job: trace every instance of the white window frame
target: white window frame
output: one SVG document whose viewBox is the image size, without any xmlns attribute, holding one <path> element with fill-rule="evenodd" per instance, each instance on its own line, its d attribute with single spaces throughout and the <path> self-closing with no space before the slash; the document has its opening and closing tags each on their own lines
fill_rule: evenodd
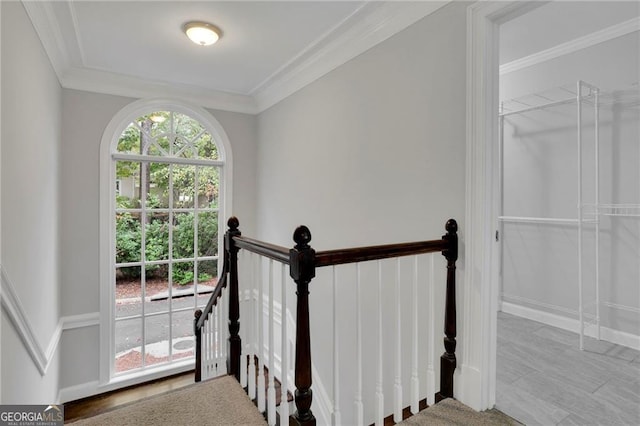
<svg viewBox="0 0 640 426">
<path fill-rule="evenodd" d="M 135 384 L 184 371 L 193 368 L 193 359 L 178 361 L 125 374 L 115 375 L 114 349 L 115 339 L 115 293 L 113 289 L 115 274 L 115 166 L 113 155 L 117 150 L 118 141 L 122 133 L 131 122 L 140 117 L 158 111 L 170 111 L 184 114 L 200 122 L 211 135 L 218 148 L 218 160 L 220 167 L 219 222 L 222 230 L 227 218 L 231 215 L 232 198 L 232 152 L 229 139 L 220 123 L 205 109 L 178 100 L 166 99 L 143 99 L 131 103 L 118 112 L 108 124 L 103 134 L 100 149 L 100 334 L 100 390 L 105 391 Z M 218 232 L 218 246 L 223 248 L 223 232 Z M 218 261 L 218 270 L 222 269 L 222 255 Z"/>
</svg>

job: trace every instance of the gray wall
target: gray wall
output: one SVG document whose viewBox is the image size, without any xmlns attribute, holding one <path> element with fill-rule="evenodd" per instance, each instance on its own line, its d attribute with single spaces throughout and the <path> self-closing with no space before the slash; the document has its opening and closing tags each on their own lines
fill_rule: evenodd
<svg viewBox="0 0 640 426">
<path fill-rule="evenodd" d="M 453 216 L 464 230 L 465 188 L 465 104 L 466 4 L 454 2 L 342 66 L 259 115 L 258 204 L 258 230 L 260 238 L 287 246 L 292 246 L 291 236 L 295 227 L 303 222 L 313 233 L 312 245 L 315 250 L 436 238 L 443 234 L 445 221 Z M 311 285 L 311 316 L 314 362 L 329 393 L 332 387 L 330 281 L 324 271 Z M 353 331 L 344 331 L 355 322 L 353 271 L 345 271 L 343 277 L 351 279 L 341 285 L 339 317 L 343 345 L 342 396 L 343 423 L 353 424 L 354 342 Z M 375 364 L 367 363 L 364 369 L 369 391 L 375 389 Z M 375 296 L 364 300 L 363 311 L 375 312 Z M 391 307 L 393 280 L 389 280 L 384 291 L 391 296 L 384 309 Z M 392 360 L 391 342 L 387 342 L 386 360 Z M 372 343 L 373 326 L 369 325 L 366 340 Z M 370 346 L 365 358 L 375 362 Z M 365 406 L 372 407 L 372 401 L 365 395 Z M 392 378 L 386 375 L 385 384 L 392 385 Z M 394 393 L 387 387 L 385 394 L 390 398 Z M 369 285 L 366 292 L 374 295 Z M 391 407 L 391 398 L 385 406 Z"/>
<path fill-rule="evenodd" d="M 2 246 L 1 265 L 20 302 L 40 348 L 46 350 L 59 322 L 60 314 L 60 267 L 59 260 L 60 177 L 61 118 L 60 107 L 62 89 L 21 2 L 1 2 L 2 12 L 2 162 L 1 166 Z M 2 313 L 2 403 L 50 403 L 56 400 L 58 385 L 58 353 L 52 354 L 51 364 L 45 376 L 41 376 L 25 349 L 7 315 Z"/>
<path fill-rule="evenodd" d="M 501 77 L 501 99 L 505 100 L 526 94 L 548 91 L 558 86 L 575 83 L 579 79 L 600 87 L 605 95 L 613 94 L 615 99 L 635 93 L 636 103 L 631 107 L 612 102 L 612 96 L 603 97 L 605 104 L 600 109 L 601 203 L 640 203 L 639 168 L 640 111 L 637 104 L 640 69 L 640 32 L 635 32 Z M 505 126 L 505 215 L 577 218 L 578 155 L 576 137 L 577 114 L 575 103 L 506 118 Z M 521 224 L 506 224 L 504 230 L 503 296 L 505 301 L 570 318 L 577 318 L 578 288 L 577 225 Z M 637 218 L 615 218 L 601 217 L 601 300 L 640 309 L 640 271 L 637 264 L 640 253 L 640 223 Z M 586 107 L 584 114 L 584 202 L 593 202 L 594 184 L 593 136 L 594 132 L 594 116 L 591 107 Z M 585 304 L 595 300 L 594 227 L 586 226 L 583 262 L 584 262 Z M 637 313 L 603 307 L 602 324 L 613 329 L 637 335 L 640 323 Z M 594 307 L 586 311 L 595 314 Z"/>
</svg>

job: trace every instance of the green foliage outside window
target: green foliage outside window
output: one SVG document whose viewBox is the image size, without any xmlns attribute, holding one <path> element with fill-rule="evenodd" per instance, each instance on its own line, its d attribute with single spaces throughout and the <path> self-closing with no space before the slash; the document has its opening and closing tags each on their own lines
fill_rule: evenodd
<svg viewBox="0 0 640 426">
<path fill-rule="evenodd" d="M 169 242 L 171 233 L 172 259 L 189 259 L 218 255 L 218 212 L 195 212 L 196 200 L 199 208 L 214 208 L 218 207 L 219 169 L 215 167 L 170 164 L 157 162 L 116 161 L 116 179 L 131 181 L 134 193 L 116 196 L 117 209 L 141 209 L 140 200 L 145 197 L 146 223 L 142 223 L 139 212 L 120 212 L 116 214 L 116 263 L 140 262 L 142 249 L 142 226 L 144 225 L 145 250 L 145 262 L 169 260 Z M 210 135 L 197 121 L 183 114 L 167 112 L 160 112 L 141 117 L 124 130 L 118 143 L 118 152 L 149 155 L 172 155 L 176 157 L 218 159 L 217 148 Z M 172 282 L 184 285 L 194 282 L 194 261 L 172 262 Z M 217 262 L 200 261 L 198 265 L 198 282 L 206 281 L 217 275 L 217 268 L 211 265 Z M 145 265 L 146 277 L 167 277 L 168 265 Z M 127 278 L 138 278 L 142 272 L 140 267 L 121 268 L 121 273 Z M 171 223 L 169 213 L 153 210 L 166 207 L 189 210 L 174 212 Z M 198 247 L 194 247 L 195 235 L 195 214 L 197 214 Z M 146 188 L 139 185 L 145 174 Z"/>
</svg>

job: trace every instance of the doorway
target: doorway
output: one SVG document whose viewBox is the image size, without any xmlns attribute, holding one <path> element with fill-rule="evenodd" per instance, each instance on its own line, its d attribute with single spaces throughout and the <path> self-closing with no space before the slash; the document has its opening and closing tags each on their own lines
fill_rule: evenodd
<svg viewBox="0 0 640 426">
<path fill-rule="evenodd" d="M 640 178 L 638 174 L 640 113 L 638 102 L 639 7 L 637 3 L 587 2 L 548 2 L 501 23 L 499 30 L 499 121 L 495 141 L 499 174 L 496 185 L 497 223 L 500 256 L 495 264 L 498 288 L 496 371 L 496 407 L 525 424 L 605 423 L 628 424 L 638 423 L 640 394 L 636 378 L 640 376 L 640 273 L 637 260 L 640 256 Z"/>
</svg>

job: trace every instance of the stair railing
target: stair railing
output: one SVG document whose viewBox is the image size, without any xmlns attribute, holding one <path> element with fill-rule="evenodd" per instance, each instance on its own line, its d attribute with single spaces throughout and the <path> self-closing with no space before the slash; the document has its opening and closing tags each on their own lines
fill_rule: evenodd
<svg viewBox="0 0 640 426">
<path fill-rule="evenodd" d="M 257 293 L 258 299 L 252 331 L 261 338 L 256 351 L 250 349 L 244 354 L 240 334 L 240 299 L 238 276 L 238 253 L 241 248 L 269 260 L 269 319 L 273 323 L 273 261 L 282 264 L 282 304 L 286 302 L 284 271 L 285 265 L 289 265 L 289 273 L 296 285 L 297 299 L 295 333 L 295 413 L 289 416 L 289 423 L 293 425 L 316 425 L 316 419 L 311 410 L 312 397 L 312 362 L 309 315 L 309 284 L 315 276 L 317 268 L 355 263 L 358 268 L 358 293 L 359 289 L 360 262 L 372 261 L 441 252 L 447 261 L 446 296 L 444 311 L 444 351 L 440 363 L 440 389 L 435 395 L 435 401 L 454 396 L 453 377 L 456 366 L 456 321 L 455 274 L 458 251 L 457 222 L 451 218 L 445 226 L 447 233 L 438 240 L 322 251 L 317 252 L 310 246 L 311 234 L 307 226 L 299 226 L 292 235 L 296 246 L 290 249 L 242 236 L 237 218 L 233 217 L 228 220 L 229 229 L 225 235 L 224 267 L 218 284 L 204 311 L 196 311 L 194 323 L 196 342 L 196 381 L 202 380 L 202 365 L 206 365 L 201 354 L 207 352 L 202 341 L 205 330 L 224 288 L 229 285 L 228 327 L 229 331 L 227 364 L 228 374 L 234 375 L 246 387 L 251 398 L 255 397 L 257 385 L 257 401 L 259 410 L 264 412 L 264 382 L 255 384 L 252 367 L 255 355 L 259 361 L 258 371 L 262 372 L 264 358 L 269 358 L 268 424 L 275 424 L 275 399 L 272 394 L 274 373 L 273 360 L 273 324 L 269 326 L 269 355 L 262 354 L 264 347 L 262 342 L 264 310 L 262 284 L 249 290 L 249 296 L 252 300 Z M 281 410 L 280 417 L 286 412 L 287 371 L 286 364 L 286 309 L 284 305 L 281 310 L 282 332 L 282 364 L 281 369 L 283 402 L 285 410 Z M 397 367 L 394 406 L 394 422 L 402 419 L 402 396 Z M 412 412 L 417 412 L 417 378 L 412 374 Z M 338 415 L 337 385 L 334 381 L 334 415 Z M 397 295 L 397 325 L 400 332 L 400 299 Z M 380 423 L 383 402 L 379 402 L 375 423 Z M 260 274 L 259 267 L 248 267 L 256 279 Z M 361 406 L 355 422 L 363 425 Z M 400 283 L 400 264 L 398 260 L 398 290 Z M 249 374 L 245 376 L 247 358 L 249 363 Z M 356 394 L 356 405 L 363 405 Z M 337 289 L 334 268 L 334 291 Z M 413 288 L 417 285 L 417 270 Z M 417 364 L 417 354 L 411 362 Z M 337 353 L 337 342 L 333 343 Z M 417 306 L 413 311 L 417 316 Z"/>
</svg>

